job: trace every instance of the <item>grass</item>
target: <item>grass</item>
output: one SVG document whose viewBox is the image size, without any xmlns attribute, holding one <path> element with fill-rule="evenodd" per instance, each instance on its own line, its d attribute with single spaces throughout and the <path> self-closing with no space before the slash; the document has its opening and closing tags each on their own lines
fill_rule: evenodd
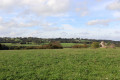
<svg viewBox="0 0 120 80">
<path fill-rule="evenodd" d="M 64 47 L 71 47 L 77 44 L 80 44 L 78 43 L 62 43 L 60 44 Z"/>
<path fill-rule="evenodd" d="M 10 51 L 5 50 L 1 50 L 0 53 L 0 80 L 120 80 L 120 48 L 114 49 L 71 49 L 67 48 L 65 49 L 57 49 L 35 50 L 8 50 Z"/>
</svg>

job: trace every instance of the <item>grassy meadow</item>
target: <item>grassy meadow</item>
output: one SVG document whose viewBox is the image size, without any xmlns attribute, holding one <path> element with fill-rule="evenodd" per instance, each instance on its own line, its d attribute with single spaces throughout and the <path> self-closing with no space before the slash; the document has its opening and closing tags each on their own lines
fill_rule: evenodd
<svg viewBox="0 0 120 80">
<path fill-rule="evenodd" d="M 120 80 L 120 48 L 114 49 L 73 49 L 67 48 L 65 49 L 49 49 L 43 50 L 45 49 L 39 50 L 0 50 L 0 80 Z"/>
</svg>

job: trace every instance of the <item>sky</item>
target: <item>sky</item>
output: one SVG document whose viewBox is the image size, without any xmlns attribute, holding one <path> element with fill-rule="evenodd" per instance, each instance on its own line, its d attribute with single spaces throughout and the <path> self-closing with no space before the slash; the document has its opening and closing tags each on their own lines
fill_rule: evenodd
<svg viewBox="0 0 120 80">
<path fill-rule="evenodd" d="M 120 41 L 120 0 L 0 0 L 0 37 L 30 37 L 49 38 L 80 38 L 97 39 L 118 40 Z"/>
</svg>

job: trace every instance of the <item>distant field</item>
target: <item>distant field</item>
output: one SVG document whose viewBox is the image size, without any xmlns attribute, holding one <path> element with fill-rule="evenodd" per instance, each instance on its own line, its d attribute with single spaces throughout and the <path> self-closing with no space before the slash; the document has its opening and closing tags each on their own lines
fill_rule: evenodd
<svg viewBox="0 0 120 80">
<path fill-rule="evenodd" d="M 60 44 L 64 47 L 72 47 L 73 45 L 80 44 L 78 43 L 62 43 Z"/>
<path fill-rule="evenodd" d="M 1 43 L 6 45 L 9 46 L 38 46 L 42 45 L 41 43 L 40 45 L 34 44 L 22 44 L 16 43 L 18 44 L 8 43 Z M 70 47 L 76 44 L 80 44 L 78 43 L 62 43 L 60 44 L 64 47 Z M 43 44 L 48 44 L 49 43 L 45 43 Z"/>
<path fill-rule="evenodd" d="M 58 49 L 34 50 L 0 50 L 0 80 L 120 80 L 120 48 L 114 49 L 71 49 L 67 48 L 65 49 Z"/>
</svg>

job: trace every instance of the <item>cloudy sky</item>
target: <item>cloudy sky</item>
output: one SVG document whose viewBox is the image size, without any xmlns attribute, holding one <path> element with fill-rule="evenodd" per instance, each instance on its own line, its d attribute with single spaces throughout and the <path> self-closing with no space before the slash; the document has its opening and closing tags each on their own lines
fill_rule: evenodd
<svg viewBox="0 0 120 80">
<path fill-rule="evenodd" d="M 99 39 L 103 39 L 120 40 L 120 0 L 0 0 L 0 37 L 32 37 L 51 38 L 60 38 L 58 37 L 65 38 L 82 38 Z"/>
</svg>

